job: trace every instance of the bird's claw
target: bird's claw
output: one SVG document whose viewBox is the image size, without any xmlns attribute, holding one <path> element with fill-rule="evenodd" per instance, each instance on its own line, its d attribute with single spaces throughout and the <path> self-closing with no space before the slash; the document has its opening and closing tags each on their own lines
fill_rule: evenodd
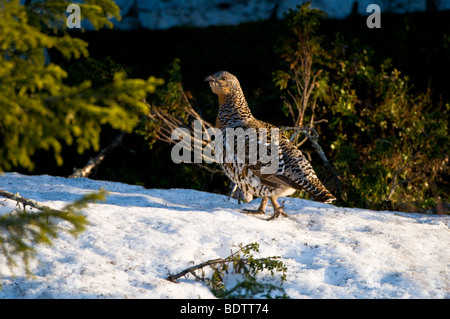
<svg viewBox="0 0 450 319">
<path fill-rule="evenodd" d="M 282 207 L 278 207 L 274 212 L 274 214 L 268 219 L 266 220 L 272 220 L 277 218 L 281 215 L 285 217 L 289 217 L 288 216 L 284 211 Z"/>
</svg>

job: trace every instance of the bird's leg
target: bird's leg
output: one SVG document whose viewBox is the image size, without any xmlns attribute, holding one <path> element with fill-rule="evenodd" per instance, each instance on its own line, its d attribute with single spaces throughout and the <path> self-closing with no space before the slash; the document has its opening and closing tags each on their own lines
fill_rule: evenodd
<svg viewBox="0 0 450 319">
<path fill-rule="evenodd" d="M 234 185 L 230 193 L 229 192 L 230 201 L 233 197 L 234 199 L 234 196 L 236 192 L 238 189 L 237 184 L 232 183 L 234 184 Z M 238 199 L 238 203 L 240 206 L 240 195 Z"/>
<path fill-rule="evenodd" d="M 261 201 L 261 203 L 258 209 L 257 210 L 253 210 L 243 209 L 243 212 L 249 214 L 265 214 L 265 209 L 268 202 L 268 197 L 263 197 Z"/>
<path fill-rule="evenodd" d="M 274 212 L 273 216 L 268 219 L 269 220 L 275 219 L 281 215 L 288 217 L 288 215 L 284 212 L 283 207 L 280 206 L 277 201 L 277 197 L 275 196 L 271 196 L 268 198 L 270 198 L 273 208 Z"/>
</svg>

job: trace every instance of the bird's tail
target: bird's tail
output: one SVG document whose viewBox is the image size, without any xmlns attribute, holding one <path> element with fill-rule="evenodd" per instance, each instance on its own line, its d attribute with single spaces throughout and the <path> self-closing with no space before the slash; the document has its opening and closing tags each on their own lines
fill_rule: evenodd
<svg viewBox="0 0 450 319">
<path fill-rule="evenodd" d="M 324 188 L 319 194 L 315 194 L 312 192 L 310 192 L 311 196 L 316 200 L 325 203 L 331 203 L 335 201 L 336 199 L 328 190 Z"/>
<path fill-rule="evenodd" d="M 318 178 L 310 163 L 298 148 L 296 148 L 293 144 L 288 143 L 284 144 L 285 152 L 290 156 L 287 156 L 285 174 L 293 183 L 297 185 L 297 189 L 303 190 L 307 192 L 317 201 L 327 203 L 331 203 L 336 199 L 326 188 Z"/>
<path fill-rule="evenodd" d="M 304 184 L 303 189 L 306 191 L 317 201 L 325 203 L 331 203 L 337 199 L 326 189 L 326 188 L 315 175 L 308 178 L 308 181 Z"/>
</svg>

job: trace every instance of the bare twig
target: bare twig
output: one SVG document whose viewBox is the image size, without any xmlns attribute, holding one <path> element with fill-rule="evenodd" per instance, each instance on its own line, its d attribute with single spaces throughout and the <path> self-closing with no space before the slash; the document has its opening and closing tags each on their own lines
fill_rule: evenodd
<svg viewBox="0 0 450 319">
<path fill-rule="evenodd" d="M 202 263 L 188 268 L 174 275 L 169 275 L 166 279 L 172 282 L 177 283 L 177 279 L 184 276 L 188 274 L 193 274 L 198 279 L 198 275 L 197 277 L 194 272 L 197 270 L 202 269 L 205 267 L 209 266 L 222 265 L 226 263 L 232 262 L 236 262 L 229 257 L 225 258 L 221 258 L 210 260 L 207 261 Z M 245 262 L 249 260 L 245 258 L 243 259 L 239 259 L 238 262 L 246 263 Z"/>
<path fill-rule="evenodd" d="M 406 183 L 416 178 L 418 176 L 411 178 L 407 179 L 399 182 L 397 182 L 397 179 L 399 175 L 410 163 L 414 161 L 414 157 L 413 157 L 404 164 L 403 166 L 396 170 L 395 174 L 394 175 L 389 193 L 387 198 L 389 201 L 394 193 L 395 189 L 398 185 L 400 185 Z"/>
<path fill-rule="evenodd" d="M 197 277 L 194 272 L 197 270 L 202 269 L 205 267 L 210 266 L 214 266 L 220 264 L 224 265 L 223 264 L 231 262 L 236 262 L 236 261 L 233 257 L 240 253 L 245 247 L 241 247 L 238 251 L 234 252 L 231 252 L 231 255 L 225 258 L 219 258 L 210 260 L 188 268 L 174 275 L 169 275 L 166 279 L 170 281 L 176 283 L 179 278 L 184 276 L 190 273 Z M 239 262 L 245 262 L 249 259 L 243 258 L 241 258 L 237 260 Z"/>
</svg>

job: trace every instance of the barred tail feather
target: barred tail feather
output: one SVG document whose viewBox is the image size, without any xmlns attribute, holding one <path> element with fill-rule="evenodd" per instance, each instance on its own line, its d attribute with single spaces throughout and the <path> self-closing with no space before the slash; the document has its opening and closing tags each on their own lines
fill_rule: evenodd
<svg viewBox="0 0 450 319">
<path fill-rule="evenodd" d="M 337 199 L 327 190 L 325 189 L 318 194 L 310 193 L 315 200 L 320 202 L 327 203 L 331 203 L 335 201 Z"/>
</svg>

